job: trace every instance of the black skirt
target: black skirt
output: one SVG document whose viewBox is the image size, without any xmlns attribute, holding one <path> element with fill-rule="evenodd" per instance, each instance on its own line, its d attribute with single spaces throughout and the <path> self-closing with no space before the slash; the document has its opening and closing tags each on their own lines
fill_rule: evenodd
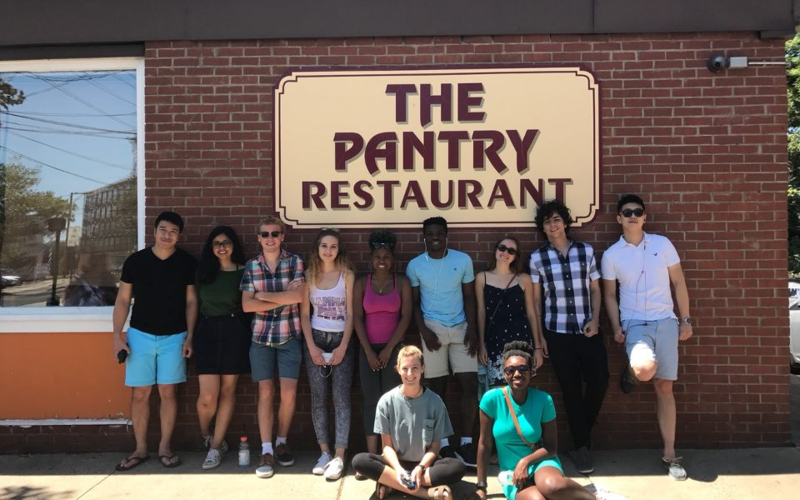
<svg viewBox="0 0 800 500">
<path fill-rule="evenodd" d="M 233 315 L 217 316 L 206 316 L 200 315 L 193 341 L 193 356 L 197 375 L 212 374 L 241 374 L 250 373 L 249 351 L 251 340 L 251 330 L 250 323 L 251 315 L 242 313 Z"/>
</svg>

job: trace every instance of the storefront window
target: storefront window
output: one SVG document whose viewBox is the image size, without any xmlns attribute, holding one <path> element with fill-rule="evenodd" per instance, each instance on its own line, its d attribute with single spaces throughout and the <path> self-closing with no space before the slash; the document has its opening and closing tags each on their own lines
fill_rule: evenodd
<svg viewBox="0 0 800 500">
<path fill-rule="evenodd" d="M 98 65 L 88 61 L 84 70 L 73 60 L 68 70 L 40 68 L 31 70 L 22 65 L 18 71 L 7 63 L 0 64 L 0 271 L 0 308 L 59 306 L 113 306 L 123 260 L 138 247 L 139 226 L 138 222 L 139 172 L 137 161 L 140 139 L 136 60 L 128 68 L 96 69 Z"/>
</svg>

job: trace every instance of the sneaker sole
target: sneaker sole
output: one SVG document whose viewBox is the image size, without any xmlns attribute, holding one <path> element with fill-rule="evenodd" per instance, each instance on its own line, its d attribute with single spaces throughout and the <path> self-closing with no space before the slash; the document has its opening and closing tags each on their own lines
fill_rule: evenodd
<svg viewBox="0 0 800 500">
<path fill-rule="evenodd" d="M 595 468 L 581 470 L 576 467 L 577 471 L 582 474 L 587 475 L 594 473 Z"/>
<path fill-rule="evenodd" d="M 477 464 L 469 463 L 458 453 L 456 451 L 454 459 L 455 458 L 461 461 L 465 466 L 470 467 L 477 467 Z"/>
<path fill-rule="evenodd" d="M 256 471 L 256 476 L 263 479 L 272 477 L 274 474 L 274 470 L 266 473 L 264 473 Z"/>
<path fill-rule="evenodd" d="M 289 467 L 294 465 L 295 464 L 295 460 L 293 459 L 290 461 L 284 461 L 278 460 L 278 464 L 283 467 Z"/>
<path fill-rule="evenodd" d="M 221 464 L 222 463 L 218 463 L 210 465 L 203 464 L 202 467 L 203 470 L 211 470 L 216 468 L 220 466 Z"/>
</svg>

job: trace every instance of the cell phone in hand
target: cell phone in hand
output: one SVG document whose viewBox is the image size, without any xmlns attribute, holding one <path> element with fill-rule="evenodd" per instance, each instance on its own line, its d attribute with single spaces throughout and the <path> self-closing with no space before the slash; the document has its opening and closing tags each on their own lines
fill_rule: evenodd
<svg viewBox="0 0 800 500">
<path fill-rule="evenodd" d="M 128 351 L 124 349 L 121 349 L 117 354 L 118 364 L 123 364 L 126 360 L 128 356 Z"/>
</svg>

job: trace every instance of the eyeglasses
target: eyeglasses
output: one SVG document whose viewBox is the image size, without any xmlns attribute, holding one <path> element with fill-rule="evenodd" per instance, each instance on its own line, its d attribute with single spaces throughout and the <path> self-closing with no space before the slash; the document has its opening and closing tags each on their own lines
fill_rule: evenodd
<svg viewBox="0 0 800 500">
<path fill-rule="evenodd" d="M 497 245 L 496 249 L 501 252 L 506 252 L 510 255 L 513 256 L 517 255 L 518 251 L 514 248 L 510 247 L 505 246 L 507 245 L 499 244 L 501 245 Z"/>
<path fill-rule="evenodd" d="M 268 232 L 264 231 L 266 232 L 261 232 L 259 233 L 260 237 L 265 239 L 270 237 L 275 238 L 279 238 L 282 233 L 282 231 L 276 231 Z"/>
<path fill-rule="evenodd" d="M 637 217 L 642 217 L 645 211 L 641 208 L 636 208 L 638 209 L 626 209 L 621 211 L 620 214 L 624 217 L 631 217 L 633 214 Z"/>
<path fill-rule="evenodd" d="M 213 241 L 211 246 L 215 249 L 228 249 L 232 247 L 233 246 L 233 242 L 229 240 L 226 240 L 222 241 Z"/>
<path fill-rule="evenodd" d="M 522 375 L 527 375 L 530 371 L 530 367 L 526 365 L 518 365 L 516 366 L 509 366 L 504 368 L 504 372 L 506 376 L 512 376 L 515 372 L 519 372 Z"/>
<path fill-rule="evenodd" d="M 387 242 L 374 242 L 370 244 L 370 245 L 373 250 L 375 250 L 383 248 L 388 250 L 393 251 L 394 247 L 394 245 Z"/>
</svg>

